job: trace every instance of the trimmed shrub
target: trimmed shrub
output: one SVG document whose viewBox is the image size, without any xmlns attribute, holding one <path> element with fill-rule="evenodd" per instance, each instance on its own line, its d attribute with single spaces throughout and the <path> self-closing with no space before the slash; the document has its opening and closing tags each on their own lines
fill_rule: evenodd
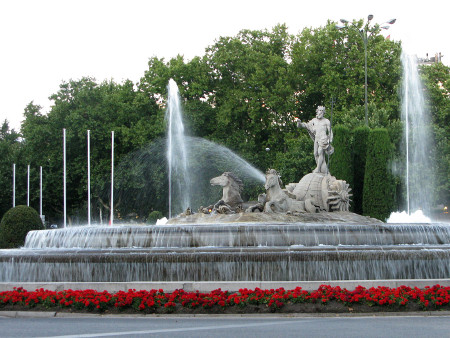
<svg viewBox="0 0 450 338">
<path fill-rule="evenodd" d="M 44 229 L 42 221 L 36 210 L 30 207 L 24 205 L 20 205 L 7 211 L 2 218 L 0 225 L 0 246 L 4 248 L 14 248 L 22 246 L 24 243 L 27 233 L 32 230 L 40 230 Z"/>
<path fill-rule="evenodd" d="M 163 218 L 163 216 L 162 212 L 158 211 L 152 211 L 149 215 L 147 219 L 147 223 L 150 224 L 156 224 L 157 220 Z"/>
<path fill-rule="evenodd" d="M 393 208 L 394 203 L 395 189 L 394 181 L 390 169 L 390 163 L 392 159 L 392 148 L 387 129 L 383 128 L 378 128 L 370 131 L 368 139 L 366 163 L 363 192 L 363 214 L 379 219 L 384 221 L 390 214 Z"/>
<path fill-rule="evenodd" d="M 362 214 L 363 212 L 363 195 L 364 179 L 366 163 L 367 147 L 368 138 L 370 130 L 368 127 L 365 126 L 361 127 L 355 128 L 354 132 L 353 153 L 353 183 L 352 187 L 353 197 L 353 210 L 355 213 Z"/>
<path fill-rule="evenodd" d="M 350 130 L 346 126 L 340 125 L 336 125 L 333 129 L 333 141 L 334 153 L 330 157 L 330 174 L 334 176 L 339 180 L 345 180 L 352 188 L 353 184 L 352 152 L 352 139 Z"/>
</svg>

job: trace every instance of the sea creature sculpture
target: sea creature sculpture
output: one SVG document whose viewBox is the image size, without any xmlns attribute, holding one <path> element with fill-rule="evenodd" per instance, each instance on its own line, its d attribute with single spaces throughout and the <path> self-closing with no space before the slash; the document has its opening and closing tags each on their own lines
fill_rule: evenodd
<svg viewBox="0 0 450 338">
<path fill-rule="evenodd" d="M 234 211 L 241 208 L 243 201 L 240 194 L 243 188 L 243 184 L 241 180 L 235 175 L 231 172 L 224 172 L 221 176 L 215 177 L 210 180 L 210 184 L 214 186 L 218 185 L 223 188 L 223 192 L 221 200 L 215 205 L 222 206 L 227 205 L 230 209 Z"/>
<path fill-rule="evenodd" d="M 304 202 L 300 201 L 290 198 L 286 192 L 281 188 L 282 183 L 280 177 L 278 173 L 275 169 L 269 169 L 266 173 L 266 181 L 265 185 L 266 193 L 264 212 L 268 213 L 279 212 L 305 212 Z"/>
</svg>

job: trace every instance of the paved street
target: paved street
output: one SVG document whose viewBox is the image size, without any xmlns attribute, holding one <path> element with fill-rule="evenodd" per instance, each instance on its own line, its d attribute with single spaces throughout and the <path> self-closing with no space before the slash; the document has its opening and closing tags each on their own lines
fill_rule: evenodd
<svg viewBox="0 0 450 338">
<path fill-rule="evenodd" d="M 63 318 L 8 318 L 0 317 L 1 337 L 62 337 L 66 338 L 75 337 L 211 337 L 382 337 L 448 337 L 450 330 L 450 316 L 421 316 L 357 317 L 241 317 L 112 317 L 93 316 L 89 317 L 80 317 L 74 316 Z"/>
</svg>

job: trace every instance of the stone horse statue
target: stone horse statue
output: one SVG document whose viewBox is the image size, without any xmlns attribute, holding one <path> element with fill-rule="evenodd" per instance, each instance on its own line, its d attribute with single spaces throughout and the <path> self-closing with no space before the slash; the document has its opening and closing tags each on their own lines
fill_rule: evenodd
<svg viewBox="0 0 450 338">
<path fill-rule="evenodd" d="M 276 212 L 281 213 L 291 212 L 305 213 L 305 206 L 303 201 L 297 201 L 289 197 L 289 196 L 281 187 L 282 183 L 280 177 L 278 173 L 275 169 L 269 169 L 266 173 L 266 181 L 265 186 L 266 192 L 265 201 L 264 212 L 268 213 L 272 213 Z"/>
<path fill-rule="evenodd" d="M 223 194 L 221 200 L 215 204 L 214 208 L 220 213 L 227 213 L 227 207 L 233 212 L 242 207 L 243 201 L 240 194 L 243 189 L 243 184 L 241 180 L 231 172 L 224 172 L 221 176 L 215 177 L 210 180 L 210 184 L 214 186 L 218 185 L 223 187 Z"/>
</svg>

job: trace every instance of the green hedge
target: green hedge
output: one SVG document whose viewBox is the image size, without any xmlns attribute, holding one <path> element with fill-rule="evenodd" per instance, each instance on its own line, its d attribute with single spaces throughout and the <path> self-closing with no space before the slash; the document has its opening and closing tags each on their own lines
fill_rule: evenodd
<svg viewBox="0 0 450 338">
<path fill-rule="evenodd" d="M 7 211 L 2 218 L 0 225 L 0 246 L 3 248 L 14 248 L 23 246 L 27 233 L 32 230 L 40 230 L 44 229 L 41 218 L 35 209 L 24 205 L 20 205 Z"/>
<path fill-rule="evenodd" d="M 395 184 L 390 169 L 393 147 L 390 141 L 387 129 L 383 128 L 378 128 L 370 131 L 368 139 L 366 163 L 363 192 L 363 214 L 379 219 L 384 221 L 390 214 L 393 208 L 395 192 Z"/>
<path fill-rule="evenodd" d="M 352 200 L 353 210 L 355 213 L 362 214 L 363 212 L 363 196 L 364 178 L 366 165 L 367 145 L 370 129 L 364 125 L 363 127 L 358 127 L 354 129 L 353 156 L 353 181 L 352 188 L 353 196 Z"/>
<path fill-rule="evenodd" d="M 335 150 L 333 154 L 330 158 L 330 174 L 334 176 L 340 180 L 345 180 L 352 188 L 353 184 L 352 152 L 352 137 L 351 132 L 348 127 L 341 125 L 336 125 L 333 129 L 333 141 L 332 143 Z"/>
</svg>

